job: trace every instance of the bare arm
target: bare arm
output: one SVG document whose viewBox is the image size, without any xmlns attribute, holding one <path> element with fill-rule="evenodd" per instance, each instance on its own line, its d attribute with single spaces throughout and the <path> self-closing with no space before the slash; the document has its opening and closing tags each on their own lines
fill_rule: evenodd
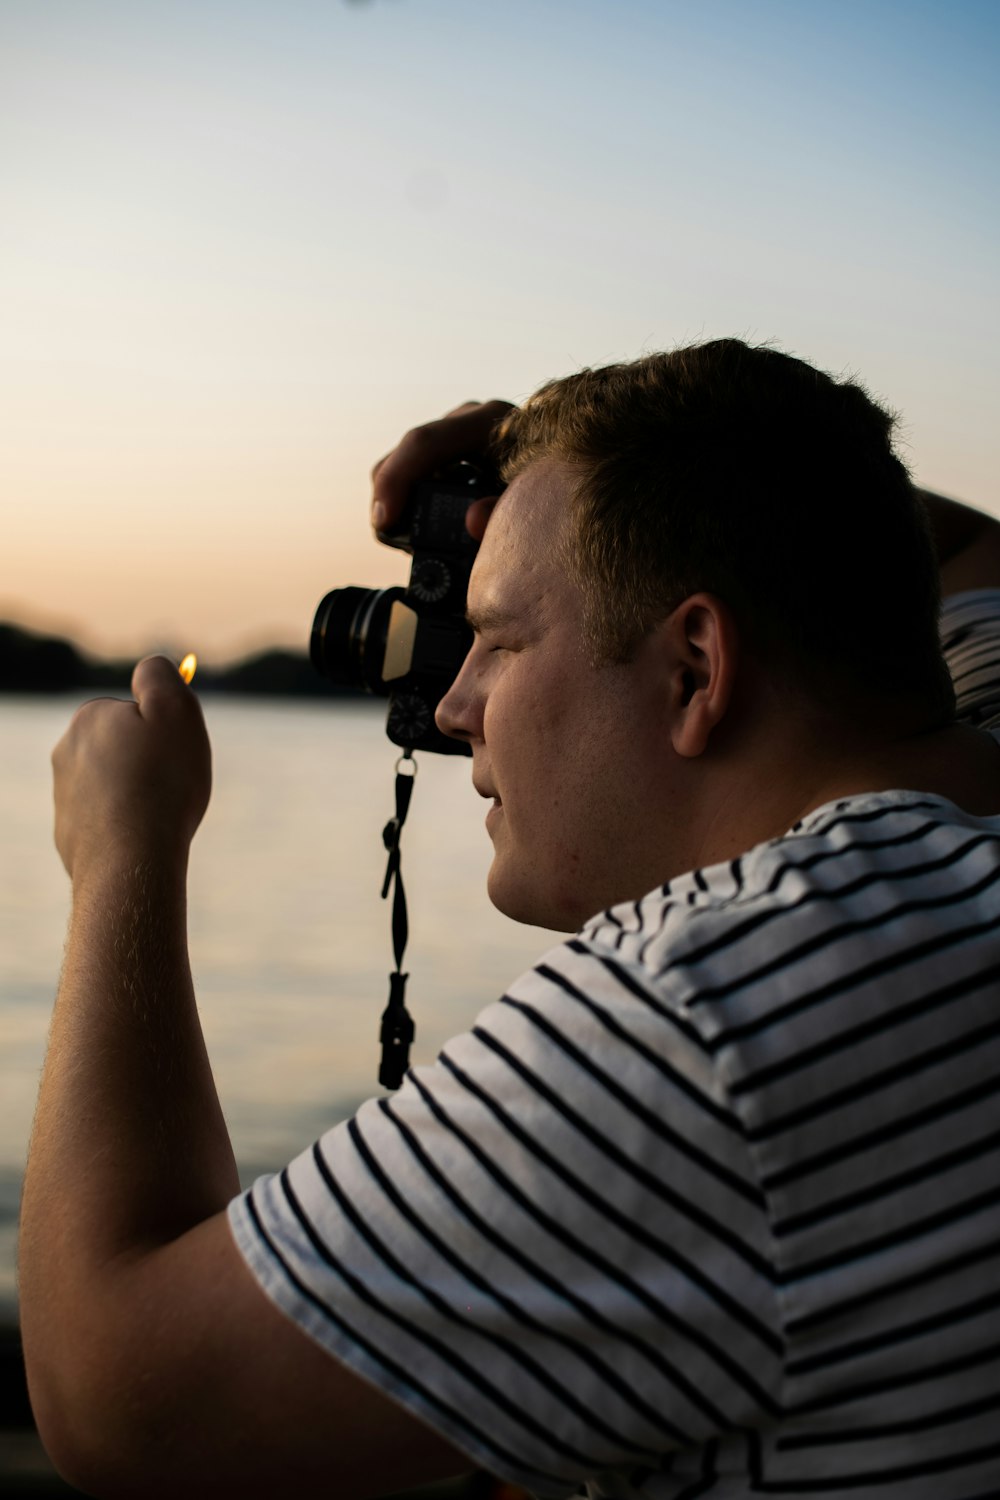
<svg viewBox="0 0 1000 1500">
<path fill-rule="evenodd" d="M 136 670 L 140 703 L 99 700 L 80 709 L 53 758 L 57 784 L 56 840 L 73 882 L 72 916 L 28 1165 L 22 1220 L 22 1279 L 29 1338 L 40 1332 L 50 1309 L 38 1286 L 67 1278 L 80 1297 L 96 1265 L 169 1238 L 223 1207 L 238 1189 L 237 1175 L 201 1034 L 187 956 L 185 883 L 189 842 L 207 804 L 210 786 L 210 753 L 198 702 L 166 660 L 156 658 Z"/>
<path fill-rule="evenodd" d="M 947 596 L 966 590 L 985 588 L 1000 588 L 1000 523 L 985 513 L 922 489 L 921 494 L 928 512 L 938 556 L 943 596 Z"/>
<path fill-rule="evenodd" d="M 21 1228 L 21 1311 L 30 1390 L 42 1438 L 65 1475 L 93 1495 L 231 1494 L 250 1496 L 322 1489 L 345 1498 L 372 1496 L 470 1468 L 467 1459 L 319 1348 L 271 1305 L 235 1250 L 224 1211 L 239 1184 L 198 1021 L 186 950 L 184 893 L 188 846 L 208 800 L 210 752 L 196 699 L 161 657 L 141 664 L 134 678 L 135 704 L 101 700 L 82 709 L 56 752 L 57 843 L 73 882 L 73 913 L 26 1175 Z"/>
</svg>

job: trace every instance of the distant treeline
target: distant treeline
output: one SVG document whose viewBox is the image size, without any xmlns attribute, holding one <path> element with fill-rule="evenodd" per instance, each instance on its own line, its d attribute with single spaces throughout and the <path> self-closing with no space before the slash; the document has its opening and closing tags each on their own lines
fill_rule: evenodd
<svg viewBox="0 0 1000 1500">
<path fill-rule="evenodd" d="M 67 639 L 32 632 L 10 623 L 0 623 L 0 693 L 57 693 L 78 691 L 128 691 L 134 662 L 92 659 Z M 268 649 L 223 670 L 199 665 L 195 681 L 198 689 L 237 694 L 309 697 L 364 696 L 353 689 L 336 687 L 319 676 L 304 653 Z"/>
</svg>

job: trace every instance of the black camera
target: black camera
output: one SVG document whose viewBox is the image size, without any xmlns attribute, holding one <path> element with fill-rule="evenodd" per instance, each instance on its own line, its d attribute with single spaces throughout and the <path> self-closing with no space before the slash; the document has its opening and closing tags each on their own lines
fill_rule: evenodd
<svg viewBox="0 0 1000 1500">
<path fill-rule="evenodd" d="M 372 589 L 351 586 L 328 592 L 316 611 L 311 637 L 310 659 L 319 673 L 337 684 L 365 687 L 370 693 L 389 696 L 386 730 L 390 740 L 405 749 L 469 755 L 469 745 L 441 734 L 434 722 L 435 709 L 455 679 L 473 639 L 465 618 L 468 581 L 478 545 L 466 529 L 466 513 L 473 500 L 500 493 L 497 478 L 473 463 L 462 461 L 414 488 L 398 524 L 377 535 L 383 543 L 409 552 L 413 559 L 407 588 Z"/>
</svg>

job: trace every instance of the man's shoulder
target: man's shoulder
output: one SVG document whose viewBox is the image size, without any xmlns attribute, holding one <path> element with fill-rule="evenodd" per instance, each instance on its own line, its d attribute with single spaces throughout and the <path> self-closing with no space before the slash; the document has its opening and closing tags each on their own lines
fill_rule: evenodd
<svg viewBox="0 0 1000 1500">
<path fill-rule="evenodd" d="M 951 1001 L 978 994 L 1000 967 L 1000 819 L 975 819 L 940 797 L 909 790 L 850 797 L 818 808 L 786 834 L 724 864 L 698 871 L 592 918 L 575 936 L 551 949 L 480 1016 L 471 1031 L 449 1041 L 426 1089 L 459 1087 L 496 1101 L 530 1133 L 540 1098 L 574 1099 L 575 1118 L 598 1119 L 621 1108 L 648 1121 L 664 1118 L 719 1153 L 730 1151 L 733 1130 L 750 1141 L 782 1120 L 853 1093 L 863 1073 L 874 1090 L 883 1070 L 899 1067 L 902 1047 L 914 1060 L 942 1046 L 960 1046 L 970 1007 Z"/>
<path fill-rule="evenodd" d="M 914 946 L 917 933 L 907 917 L 967 908 L 992 897 L 994 872 L 1000 884 L 1000 819 L 974 818 L 939 796 L 900 789 L 849 797 L 818 807 L 783 836 L 760 845 L 729 862 L 691 872 L 635 901 L 601 913 L 585 925 L 577 939 L 599 962 L 609 958 L 642 973 L 645 982 L 659 987 L 690 1017 L 709 1017 L 717 1004 L 732 1010 L 738 991 L 765 1008 L 786 988 L 808 989 L 816 979 L 856 965 L 861 953 L 869 957 Z"/>
<path fill-rule="evenodd" d="M 966 591 L 946 597 L 942 606 L 939 625 L 941 645 L 955 688 L 958 721 L 985 728 L 1000 727 L 1000 590 L 987 588 Z"/>
</svg>

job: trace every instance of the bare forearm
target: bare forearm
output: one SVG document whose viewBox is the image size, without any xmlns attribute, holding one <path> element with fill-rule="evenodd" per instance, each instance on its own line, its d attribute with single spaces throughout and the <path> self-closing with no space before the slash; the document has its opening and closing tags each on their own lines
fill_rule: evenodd
<svg viewBox="0 0 1000 1500">
<path fill-rule="evenodd" d="M 927 510 L 939 563 L 944 564 L 972 543 L 978 535 L 991 524 L 991 518 L 979 510 L 924 489 L 919 489 L 919 493 Z"/>
<path fill-rule="evenodd" d="M 186 954 L 184 872 L 149 861 L 101 868 L 76 885 L 65 964 L 45 1064 L 25 1184 L 21 1233 L 21 1297 L 26 1340 L 64 1336 L 77 1308 L 92 1302 L 112 1263 L 171 1239 L 223 1207 L 238 1188 L 235 1166 L 204 1047 Z"/>
<path fill-rule="evenodd" d="M 928 514 L 938 559 L 943 594 L 947 595 L 973 589 L 1000 588 L 1000 525 L 995 518 L 981 511 L 925 490 L 919 490 Z"/>
</svg>

